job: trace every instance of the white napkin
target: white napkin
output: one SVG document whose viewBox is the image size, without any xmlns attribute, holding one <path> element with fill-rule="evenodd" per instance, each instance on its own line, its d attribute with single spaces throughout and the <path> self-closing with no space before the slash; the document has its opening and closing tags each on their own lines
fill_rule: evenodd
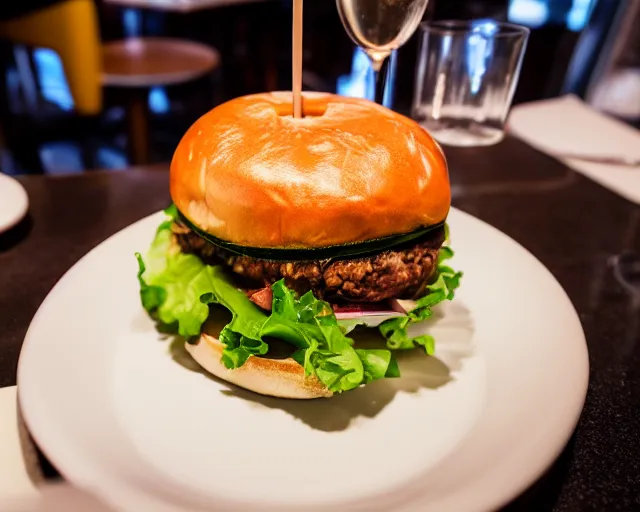
<svg viewBox="0 0 640 512">
<path fill-rule="evenodd" d="M 9 498 L 34 496 L 38 494 L 35 486 L 29 477 L 22 452 L 18 428 L 17 407 L 17 387 L 0 388 L 0 503 Z M 1 507 L 0 510 L 6 510 Z"/>
<path fill-rule="evenodd" d="M 584 154 L 600 156 L 623 155 L 633 158 L 640 158 L 640 131 L 598 112 L 573 95 L 558 98 L 519 105 L 513 108 L 508 123 L 508 131 L 542 151 L 552 155 L 559 152 Z M 589 162 L 575 159 L 561 159 L 565 164 L 618 194 L 633 202 L 640 205 L 640 168 Z"/>
</svg>

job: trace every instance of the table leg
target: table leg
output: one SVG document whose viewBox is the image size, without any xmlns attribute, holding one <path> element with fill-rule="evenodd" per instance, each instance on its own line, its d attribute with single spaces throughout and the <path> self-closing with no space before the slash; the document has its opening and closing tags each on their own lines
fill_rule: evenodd
<svg viewBox="0 0 640 512">
<path fill-rule="evenodd" d="M 145 88 L 133 88 L 128 92 L 129 97 L 127 117 L 128 131 L 128 154 L 131 165 L 143 165 L 149 163 L 149 140 L 148 101 L 148 90 Z"/>
</svg>

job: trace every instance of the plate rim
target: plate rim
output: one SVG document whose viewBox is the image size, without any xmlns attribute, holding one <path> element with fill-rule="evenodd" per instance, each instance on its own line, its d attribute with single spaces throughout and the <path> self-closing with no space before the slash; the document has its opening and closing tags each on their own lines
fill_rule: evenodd
<svg viewBox="0 0 640 512">
<path fill-rule="evenodd" d="M 7 220 L 0 219 L 0 234 L 4 233 L 17 225 L 26 215 L 29 209 L 29 198 L 25 188 L 16 178 L 0 171 L 0 185 L 3 181 L 14 188 L 19 197 L 18 202 L 18 207 L 13 217 L 8 218 Z"/>
<path fill-rule="evenodd" d="M 491 230 L 495 236 L 506 238 L 528 257 L 534 259 L 555 284 L 572 312 L 582 338 L 574 341 L 575 348 L 580 347 L 579 353 L 574 362 L 573 369 L 577 379 L 581 384 L 579 388 L 575 387 L 571 395 L 571 404 L 567 404 L 566 414 L 571 416 L 571 421 L 563 422 L 560 431 L 555 433 L 551 442 L 545 443 L 545 449 L 539 451 L 546 453 L 536 459 L 535 464 L 527 463 L 526 470 L 517 475 L 510 474 L 509 485 L 499 487 L 475 496 L 475 500 L 478 510 L 491 510 L 504 506 L 519 496 L 539 479 L 555 462 L 564 449 L 575 430 L 582 413 L 587 394 L 590 368 L 587 343 L 582 323 L 573 303 L 565 290 L 548 268 L 525 247 L 505 233 L 479 218 L 452 206 L 456 214 L 480 223 L 486 228 Z M 25 402 L 37 403 L 37 399 L 32 398 L 33 394 L 27 380 L 24 376 L 28 363 L 29 340 L 32 327 L 41 313 L 50 301 L 53 293 L 81 261 L 100 249 L 105 244 L 125 230 L 156 217 L 160 218 L 162 211 L 158 211 L 133 222 L 105 239 L 74 263 L 54 285 L 38 308 L 25 335 L 18 363 L 18 405 L 28 430 L 38 447 L 52 462 L 64 478 L 70 482 L 87 486 L 93 479 L 83 476 L 83 468 L 87 467 L 73 450 L 68 438 L 60 443 L 61 437 L 52 433 L 55 429 L 44 427 L 46 421 L 35 421 L 39 418 L 43 420 L 47 412 L 43 409 L 36 413 L 31 405 L 25 407 Z M 404 510 L 418 499 L 420 493 L 411 482 L 410 495 L 396 504 Z M 457 492 L 443 497 L 440 501 L 450 506 L 456 495 L 472 486 L 478 479 L 474 478 L 470 485 L 466 485 Z M 93 464 L 91 474 L 102 473 L 102 467 Z M 61 457 L 51 457 L 52 452 L 65 455 Z M 51 449 L 53 443 L 64 447 Z M 119 490 L 132 490 L 121 485 Z M 65 459 L 65 463 L 59 464 L 60 459 Z"/>
</svg>

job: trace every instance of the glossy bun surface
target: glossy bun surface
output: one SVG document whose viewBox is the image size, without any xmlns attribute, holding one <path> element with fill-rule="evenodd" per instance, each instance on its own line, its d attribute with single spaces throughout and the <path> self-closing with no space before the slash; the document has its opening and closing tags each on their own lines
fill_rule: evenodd
<svg viewBox="0 0 640 512">
<path fill-rule="evenodd" d="M 178 209 L 196 226 L 220 239 L 247 246 L 281 248 L 320 247 L 372 239 L 408 232 L 444 221 L 449 211 L 451 198 L 447 164 L 441 149 L 431 136 L 414 121 L 370 101 L 320 93 L 304 93 L 303 119 L 293 119 L 291 92 L 259 94 L 236 98 L 215 108 L 200 118 L 187 132 L 177 148 L 171 166 L 171 196 Z"/>
</svg>

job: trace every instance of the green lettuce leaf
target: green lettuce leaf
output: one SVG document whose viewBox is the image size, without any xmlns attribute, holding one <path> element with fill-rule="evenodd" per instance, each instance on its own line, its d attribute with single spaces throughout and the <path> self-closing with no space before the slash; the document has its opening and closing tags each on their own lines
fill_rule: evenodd
<svg viewBox="0 0 640 512">
<path fill-rule="evenodd" d="M 233 319 L 223 328 L 218 339 L 226 346 L 222 356 L 222 363 L 231 370 L 242 366 L 251 355 L 259 356 L 268 353 L 268 344 L 263 341 L 260 335 L 261 328 L 267 318 L 266 314 L 247 298 L 245 294 L 234 286 L 227 275 L 220 266 L 205 266 L 211 270 L 214 278 L 212 284 L 212 291 L 200 297 L 203 304 L 220 304 L 230 311 Z"/>
<path fill-rule="evenodd" d="M 232 320 L 221 333 L 220 339 L 227 347 L 223 355 L 223 361 L 227 367 L 234 368 L 242 365 L 250 355 L 261 355 L 267 353 L 268 347 L 259 336 L 260 329 L 267 316 L 240 291 L 235 288 L 220 267 L 205 265 L 199 257 L 181 252 L 179 247 L 173 240 L 171 229 L 171 220 L 160 225 L 155 238 L 144 260 L 140 254 L 136 254 L 139 266 L 138 278 L 140 285 L 140 294 L 143 307 L 161 323 L 167 326 L 175 326 L 178 333 L 189 341 L 199 338 L 204 322 L 208 319 L 210 312 L 209 304 L 217 303 L 227 308 L 232 314 Z"/>
<path fill-rule="evenodd" d="M 172 234 L 169 225 L 162 224 L 159 229 L 148 253 L 144 261 L 140 254 L 136 254 L 139 266 L 138 275 L 142 305 L 149 312 L 154 314 L 158 321 L 167 326 L 175 326 L 180 335 L 188 339 L 199 335 L 203 324 L 209 316 L 209 306 L 200 301 L 200 297 L 210 291 L 212 286 L 212 278 L 211 267 L 204 266 L 198 257 L 180 252 L 179 248 L 172 243 Z"/>
<path fill-rule="evenodd" d="M 188 341 L 197 341 L 203 325 L 210 316 L 210 304 L 218 304 L 231 311 L 232 319 L 222 330 L 219 337 L 224 346 L 222 362 L 229 369 L 239 368 L 252 356 L 264 356 L 268 351 L 267 337 L 276 337 L 296 347 L 292 357 L 302 365 L 307 375 L 314 375 L 333 392 L 346 391 L 381 378 L 399 376 L 398 365 L 389 350 L 355 350 L 351 339 L 344 335 L 329 304 L 315 298 L 311 292 L 299 298 L 280 281 L 273 285 L 273 309 L 270 316 L 250 301 L 246 295 L 234 285 L 222 267 L 206 265 L 198 256 L 183 253 L 174 239 L 171 229 L 174 213 L 170 209 L 166 212 L 170 219 L 160 224 L 147 256 L 136 255 L 139 267 L 138 276 L 142 306 L 162 325 L 172 327 Z"/>
<path fill-rule="evenodd" d="M 310 291 L 297 300 L 294 293 L 285 286 L 283 280 L 272 285 L 273 295 L 272 313 L 263 326 L 262 336 L 272 336 L 286 341 L 298 348 L 293 357 L 304 367 L 306 375 L 315 374 L 321 382 L 334 392 L 346 391 L 380 378 L 398 376 L 397 364 L 389 350 L 357 350 L 353 348 L 353 340 L 345 336 L 336 319 L 334 312 L 328 303 L 316 299 Z"/>
<path fill-rule="evenodd" d="M 408 328 L 411 324 L 423 321 L 429 318 L 433 315 L 432 307 L 446 300 L 452 300 L 463 276 L 462 272 L 457 272 L 443 262 L 452 258 L 454 253 L 450 246 L 443 246 L 440 251 L 435 274 L 435 280 L 426 287 L 426 294 L 416 302 L 416 306 L 404 316 L 390 319 L 380 324 L 379 329 L 382 335 L 386 338 L 388 348 L 395 350 L 403 350 L 412 349 L 418 346 L 423 347 L 427 354 L 433 355 L 435 351 L 435 339 L 429 335 L 423 335 L 416 337 L 409 336 Z"/>
</svg>

